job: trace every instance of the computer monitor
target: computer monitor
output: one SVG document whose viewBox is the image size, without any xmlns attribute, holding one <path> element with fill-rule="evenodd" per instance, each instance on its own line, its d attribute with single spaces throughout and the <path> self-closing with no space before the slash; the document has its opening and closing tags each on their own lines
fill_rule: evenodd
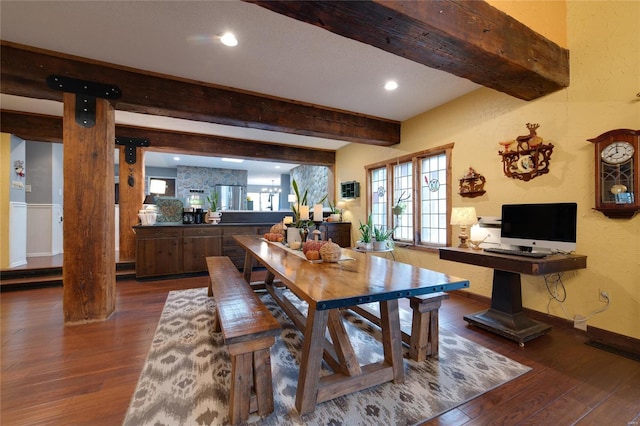
<svg viewBox="0 0 640 426">
<path fill-rule="evenodd" d="M 577 218 L 577 203 L 547 203 L 545 204 L 506 204 L 502 206 L 501 231 L 501 244 L 505 245 L 518 246 L 521 250 L 532 251 L 563 252 L 570 252 L 576 250 Z"/>
</svg>

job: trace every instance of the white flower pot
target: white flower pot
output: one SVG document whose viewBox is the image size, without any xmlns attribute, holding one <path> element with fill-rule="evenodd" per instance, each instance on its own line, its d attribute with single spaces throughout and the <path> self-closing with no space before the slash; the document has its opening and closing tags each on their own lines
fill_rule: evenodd
<svg viewBox="0 0 640 426">
<path fill-rule="evenodd" d="M 297 241 L 301 242 L 303 240 L 302 239 L 299 228 L 291 227 L 287 227 L 287 242 Z"/>
<path fill-rule="evenodd" d="M 381 241 L 374 241 L 373 244 L 373 250 L 386 250 L 387 248 L 387 241 L 385 240 Z"/>
<path fill-rule="evenodd" d="M 356 248 L 363 250 L 369 251 L 373 249 L 373 243 L 371 242 L 366 243 L 361 241 L 357 241 L 356 246 Z"/>
</svg>

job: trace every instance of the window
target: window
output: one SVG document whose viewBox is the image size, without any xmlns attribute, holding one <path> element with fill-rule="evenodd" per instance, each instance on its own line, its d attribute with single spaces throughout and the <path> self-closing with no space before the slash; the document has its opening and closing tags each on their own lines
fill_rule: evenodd
<svg viewBox="0 0 640 426">
<path fill-rule="evenodd" d="M 393 237 L 397 243 L 421 247 L 437 247 L 450 245 L 450 229 L 447 218 L 450 210 L 451 192 L 450 162 L 453 143 L 449 145 L 413 154 L 385 162 L 367 166 L 368 198 L 368 210 L 371 214 L 375 226 L 382 226 L 395 229 Z"/>
</svg>

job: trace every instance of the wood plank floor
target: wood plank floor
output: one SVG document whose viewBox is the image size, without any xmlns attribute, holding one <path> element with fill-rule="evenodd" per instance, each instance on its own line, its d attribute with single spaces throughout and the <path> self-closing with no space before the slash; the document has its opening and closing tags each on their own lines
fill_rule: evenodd
<svg viewBox="0 0 640 426">
<path fill-rule="evenodd" d="M 64 326 L 62 312 L 62 287 L 1 293 L 1 343 L 0 424 L 8 425 L 119 425 L 124 418 L 168 292 L 175 289 L 203 287 L 207 285 L 207 276 L 140 282 L 129 280 L 117 281 L 117 311 L 108 321 L 82 325 Z M 481 302 L 454 295 L 444 301 L 439 318 L 442 327 L 531 367 L 533 371 L 438 417 L 426 424 L 459 425 L 500 424 L 505 425 L 640 425 L 640 363 L 584 344 L 586 338 L 583 332 L 570 328 L 555 327 L 551 333 L 530 342 L 523 348 L 512 342 L 467 325 L 462 319 L 462 315 L 486 308 Z"/>
</svg>

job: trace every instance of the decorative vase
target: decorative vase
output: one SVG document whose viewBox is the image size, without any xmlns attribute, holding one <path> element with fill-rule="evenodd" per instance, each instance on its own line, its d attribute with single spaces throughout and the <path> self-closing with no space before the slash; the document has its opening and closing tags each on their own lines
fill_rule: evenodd
<svg viewBox="0 0 640 426">
<path fill-rule="evenodd" d="M 340 217 L 342 216 L 338 213 L 336 214 L 331 214 L 330 217 L 332 222 L 340 222 Z"/>
<path fill-rule="evenodd" d="M 287 242 L 292 243 L 290 242 L 295 241 L 302 242 L 302 236 L 301 238 L 300 228 L 292 227 L 287 227 Z"/>
</svg>

